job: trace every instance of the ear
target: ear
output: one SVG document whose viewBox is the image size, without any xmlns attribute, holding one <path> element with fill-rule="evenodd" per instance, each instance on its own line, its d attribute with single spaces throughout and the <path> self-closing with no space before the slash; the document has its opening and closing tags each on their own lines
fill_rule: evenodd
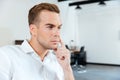
<svg viewBox="0 0 120 80">
<path fill-rule="evenodd" d="M 37 30 L 37 26 L 34 24 L 30 24 L 29 29 L 30 27 L 30 32 L 32 36 L 36 36 Z"/>
</svg>

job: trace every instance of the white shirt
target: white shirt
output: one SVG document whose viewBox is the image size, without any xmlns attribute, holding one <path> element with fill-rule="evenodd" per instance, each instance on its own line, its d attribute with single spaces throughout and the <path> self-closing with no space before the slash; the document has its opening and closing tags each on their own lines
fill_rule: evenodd
<svg viewBox="0 0 120 80">
<path fill-rule="evenodd" d="M 51 50 L 44 59 L 43 63 L 40 58 L 35 52 L 26 40 L 21 44 L 23 45 L 17 46 L 7 46 L 0 48 L 0 80 L 64 80 L 64 75 L 63 70 L 59 63 L 58 62 L 56 57 Z"/>
</svg>

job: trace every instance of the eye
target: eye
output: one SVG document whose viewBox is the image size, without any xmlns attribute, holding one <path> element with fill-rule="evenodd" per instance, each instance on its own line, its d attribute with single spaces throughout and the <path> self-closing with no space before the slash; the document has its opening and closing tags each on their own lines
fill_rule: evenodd
<svg viewBox="0 0 120 80">
<path fill-rule="evenodd" d="M 59 31 L 61 28 L 62 28 L 62 24 L 58 26 Z"/>
<path fill-rule="evenodd" d="M 48 25 L 47 28 L 49 29 L 53 29 L 55 27 L 52 25 Z"/>
<path fill-rule="evenodd" d="M 61 26 L 59 26 L 58 29 L 61 29 Z"/>
</svg>

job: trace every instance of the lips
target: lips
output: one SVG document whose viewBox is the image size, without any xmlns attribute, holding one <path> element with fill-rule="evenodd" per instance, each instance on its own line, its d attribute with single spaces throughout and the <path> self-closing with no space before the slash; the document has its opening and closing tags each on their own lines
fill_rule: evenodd
<svg viewBox="0 0 120 80">
<path fill-rule="evenodd" d="M 58 43 L 60 41 L 52 41 L 50 42 Z"/>
<path fill-rule="evenodd" d="M 52 43 L 57 44 L 60 42 L 57 40 L 53 40 L 55 41 L 51 41 Z"/>
</svg>

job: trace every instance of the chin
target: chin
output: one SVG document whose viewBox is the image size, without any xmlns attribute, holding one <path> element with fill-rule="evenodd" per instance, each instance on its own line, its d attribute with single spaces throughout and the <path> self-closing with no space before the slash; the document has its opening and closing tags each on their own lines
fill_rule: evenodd
<svg viewBox="0 0 120 80">
<path fill-rule="evenodd" d="M 56 49 L 57 47 L 57 45 L 53 45 L 55 46 L 51 46 L 51 49 Z"/>
</svg>

